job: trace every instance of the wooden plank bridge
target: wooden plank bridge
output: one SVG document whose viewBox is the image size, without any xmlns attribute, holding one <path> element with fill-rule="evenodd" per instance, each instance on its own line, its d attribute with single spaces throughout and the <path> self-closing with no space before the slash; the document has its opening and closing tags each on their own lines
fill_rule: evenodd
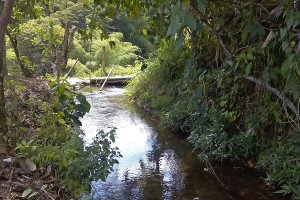
<svg viewBox="0 0 300 200">
<path fill-rule="evenodd" d="M 134 76 L 135 75 L 125 75 L 127 76 L 122 76 L 106 77 L 96 77 L 88 79 L 84 79 L 84 80 L 77 78 L 67 78 L 67 80 L 71 86 L 72 86 L 75 88 L 80 88 L 85 86 L 86 85 L 99 85 L 101 86 L 105 81 L 106 79 L 106 83 L 104 84 L 113 85 L 124 85 L 128 83 Z"/>
<path fill-rule="evenodd" d="M 93 78 L 86 80 L 92 85 L 102 85 L 103 83 L 106 79 L 107 78 L 107 79 L 106 84 L 117 85 L 124 85 L 133 78 L 133 75 L 129 75 L 125 76 L 119 76 L 109 77 L 109 78 L 105 77 Z"/>
</svg>

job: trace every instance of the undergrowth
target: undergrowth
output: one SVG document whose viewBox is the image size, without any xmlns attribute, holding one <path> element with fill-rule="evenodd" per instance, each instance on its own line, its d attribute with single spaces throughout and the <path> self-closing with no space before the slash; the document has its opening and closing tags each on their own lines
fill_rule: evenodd
<svg viewBox="0 0 300 200">
<path fill-rule="evenodd" d="M 44 80 L 27 81 L 30 83 L 15 81 L 10 81 L 6 82 L 7 94 L 11 100 L 7 106 L 9 114 L 9 126 L 10 134 L 7 140 L 16 153 L 18 159 L 30 160 L 36 167 L 33 173 L 37 173 L 36 178 L 42 181 L 44 174 L 51 176 L 62 184 L 59 189 L 60 198 L 69 199 L 72 197 L 77 197 L 83 193 L 89 193 L 90 181 L 100 179 L 104 180 L 112 170 L 112 166 L 117 162 L 116 158 L 121 156 L 117 148 L 110 147 L 115 139 L 115 130 L 113 129 L 107 133 L 100 131 L 89 146 L 85 146 L 83 139 L 83 133 L 79 126 L 81 125 L 79 118 L 89 111 L 90 106 L 83 95 L 71 91 L 66 84 L 62 83 L 58 84 L 54 82 L 50 84 L 51 90 Z M 29 191 L 28 195 L 32 194 L 39 195 L 39 189 L 32 185 Z M 43 190 L 49 190 L 48 193 L 51 194 L 52 190 L 57 185 L 43 185 Z"/>
<path fill-rule="evenodd" d="M 127 95 L 145 106 L 149 107 L 153 113 L 161 119 L 162 123 L 169 126 L 175 130 L 179 130 L 189 133 L 188 141 L 193 144 L 198 151 L 200 159 L 206 161 L 207 159 L 239 161 L 250 167 L 263 168 L 267 173 L 266 181 L 270 184 L 278 184 L 281 188 L 277 193 L 292 194 L 293 199 L 300 199 L 300 189 L 299 185 L 300 171 L 299 149 L 300 145 L 299 127 L 294 124 L 287 123 L 291 118 L 285 111 L 280 103 L 268 92 L 261 87 L 246 81 L 229 71 L 219 68 L 206 70 L 206 66 L 191 67 L 195 64 L 188 57 L 188 49 L 176 50 L 175 45 L 165 41 L 160 47 L 156 54 L 146 61 L 148 68 L 131 81 L 127 88 Z"/>
</svg>

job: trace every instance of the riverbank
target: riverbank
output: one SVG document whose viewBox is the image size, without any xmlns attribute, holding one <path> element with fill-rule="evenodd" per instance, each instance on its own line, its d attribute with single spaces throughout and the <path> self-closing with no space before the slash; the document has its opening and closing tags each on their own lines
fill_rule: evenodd
<svg viewBox="0 0 300 200">
<path fill-rule="evenodd" d="M 206 167 L 203 169 L 210 173 L 218 182 L 219 186 L 223 188 L 228 194 L 232 199 L 247 199 L 252 200 L 255 192 L 257 193 L 256 195 L 261 196 L 261 198 L 271 199 L 275 199 L 288 200 L 292 197 L 289 195 L 282 196 L 278 194 L 272 193 L 280 188 L 271 185 L 267 185 L 263 178 L 266 176 L 266 170 L 261 168 L 255 168 L 256 160 L 242 159 L 222 162 L 211 160 L 213 159 L 208 159 L 204 161 L 206 163 Z M 148 113 L 159 120 L 162 120 L 154 109 L 138 101 L 134 97 L 129 99 L 144 111 Z M 172 132 L 178 137 L 184 139 L 188 144 L 187 140 L 191 133 L 176 130 L 178 131 L 176 133 Z M 265 192 L 264 197 L 261 193 L 249 185 L 253 184 Z M 242 176 L 247 180 L 247 186 L 243 185 L 240 181 Z M 228 176 L 229 170 L 230 172 L 234 171 L 230 177 Z M 198 152 L 200 149 L 193 149 L 193 151 Z M 251 177 L 251 181 L 247 177 L 247 176 Z M 258 197 L 254 198 L 257 199 Z"/>
<path fill-rule="evenodd" d="M 115 158 L 116 154 L 104 140 L 111 135 L 108 133 L 103 133 L 99 139 L 95 138 L 89 145 L 85 145 L 80 128 L 81 123 L 78 119 L 90 110 L 90 106 L 83 95 L 74 92 L 69 89 L 67 85 L 50 82 L 37 78 L 27 79 L 23 78 L 11 77 L 5 83 L 5 91 L 6 107 L 8 118 L 7 151 L 0 154 L 0 196 L 4 199 L 32 198 L 51 199 L 67 199 L 76 198 L 83 193 L 90 193 L 89 188 L 91 180 L 91 176 L 104 179 L 109 172 L 108 168 L 116 162 Z M 105 145 L 107 151 L 102 152 L 98 149 Z M 107 159 L 99 162 L 99 156 Z"/>
<path fill-rule="evenodd" d="M 29 153 L 37 148 L 35 140 L 39 131 L 38 129 L 41 128 L 45 131 L 45 127 L 41 126 L 41 119 L 48 121 L 54 111 L 52 105 L 55 104 L 55 97 L 52 96 L 52 92 L 47 81 L 37 78 L 32 79 L 22 78 L 11 78 L 5 83 L 6 91 L 5 95 L 6 101 L 6 105 L 8 117 L 8 125 L 9 131 L 7 141 L 7 148 L 6 152 L 2 152 L 0 156 L 0 195 L 2 199 L 17 199 L 22 198 L 37 197 L 45 199 L 68 199 L 71 194 L 63 185 L 62 181 L 59 177 L 59 171 L 52 165 L 37 163 Z M 47 134 L 56 134 L 53 132 L 44 133 L 49 137 Z M 54 131 L 60 129 L 59 125 Z M 39 151 L 35 152 L 39 154 L 43 152 Z M 47 125 L 51 126 L 51 122 Z M 40 145 L 45 145 L 40 142 Z"/>
<path fill-rule="evenodd" d="M 193 199 L 197 198 L 201 199 L 220 200 L 230 200 L 234 199 L 239 200 L 263 200 L 267 199 L 280 200 L 284 199 L 280 195 L 272 193 L 264 183 L 259 174 L 253 172 L 253 168 L 238 165 L 227 162 L 222 164 L 211 162 L 214 171 L 218 178 L 211 171 L 207 163 L 202 162 L 198 159 L 196 151 L 193 152 L 193 148 L 180 133 L 176 134 L 168 128 L 160 124 L 160 120 L 144 109 L 138 106 L 123 95 L 124 89 L 117 87 L 106 87 L 103 91 L 99 92 L 99 87 L 88 87 L 81 90 L 91 104 L 91 110 L 82 120 L 86 140 L 90 141 L 92 137 L 96 134 L 96 129 L 105 129 L 112 126 L 116 127 L 116 140 L 115 145 L 118 146 L 123 157 L 119 159 L 119 164 L 114 166 L 114 171 L 110 174 L 105 182 L 99 181 L 93 183 L 93 192 L 96 200 L 100 197 L 104 199 Z"/>
<path fill-rule="evenodd" d="M 144 105 L 160 118 L 161 123 L 169 127 L 175 132 L 184 132 L 189 134 L 188 140 L 195 148 L 198 153 L 198 157 L 203 161 L 214 160 L 221 162 L 240 162 L 245 166 L 266 172 L 264 179 L 268 185 L 274 185 L 282 195 L 290 195 L 297 199 L 299 194 L 299 178 L 300 174 L 299 167 L 299 134 L 298 118 L 282 108 L 282 104 L 274 99 L 273 94 L 254 84 L 221 69 L 200 69 L 186 68 L 186 64 L 180 53 L 175 50 L 173 44 L 166 44 L 159 49 L 159 56 L 150 58 L 146 63 L 148 67 L 129 84 L 127 95 Z"/>
</svg>

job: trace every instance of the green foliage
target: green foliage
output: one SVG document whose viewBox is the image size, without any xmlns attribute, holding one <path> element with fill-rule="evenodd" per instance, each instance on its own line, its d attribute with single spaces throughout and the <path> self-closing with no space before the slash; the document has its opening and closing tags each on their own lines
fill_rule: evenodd
<svg viewBox="0 0 300 200">
<path fill-rule="evenodd" d="M 111 75 L 124 75 L 133 74 L 138 71 L 136 67 L 132 67 L 135 63 L 138 58 L 137 52 L 141 52 L 140 51 L 139 47 L 135 46 L 128 42 L 122 42 L 123 34 L 118 32 L 110 34 L 108 39 L 102 40 L 100 31 L 96 31 L 94 35 L 96 37 L 92 41 L 88 41 L 80 40 L 79 36 L 76 37 L 74 50 L 71 52 L 70 57 L 73 60 L 68 60 L 70 61 L 67 68 L 71 66 L 75 59 L 79 58 L 80 64 L 75 67 L 75 73 L 72 73 L 71 76 L 83 77 L 94 76 L 105 76 L 107 72 L 110 68 L 115 67 Z M 101 66 L 102 62 L 102 54 L 103 46 L 105 46 L 105 55 L 106 67 L 104 70 Z M 85 65 L 85 67 L 81 66 L 81 63 Z"/>
<path fill-rule="evenodd" d="M 71 192 L 75 197 L 84 192 L 89 192 L 90 181 L 100 179 L 104 180 L 111 171 L 113 164 L 117 163 L 116 158 L 121 156 L 117 148 L 111 146 L 115 139 L 115 129 L 105 133 L 101 130 L 90 145 L 85 145 L 82 139 L 83 134 L 79 127 L 80 123 L 79 118 L 89 111 L 90 105 L 83 95 L 75 93 L 69 89 L 67 85 L 51 83 L 52 88 L 51 93 L 47 93 L 47 89 L 42 91 L 47 94 L 31 92 L 30 98 L 26 93 L 27 89 L 23 86 L 18 84 L 14 81 L 11 81 L 6 84 L 11 89 L 7 92 L 16 94 L 16 102 L 12 101 L 8 106 L 10 115 L 9 128 L 10 131 L 18 132 L 15 134 L 9 134 L 11 138 L 6 138 L 13 146 L 13 142 L 16 141 L 15 151 L 18 157 L 30 159 L 37 167 L 37 170 L 43 174 L 50 169 L 54 173 L 58 175 L 62 184 L 66 186 L 66 192 Z M 27 129 L 19 122 L 24 121 L 24 115 L 26 121 L 30 121 L 30 127 L 36 127 L 36 129 Z M 28 196 L 34 194 L 33 190 L 29 192 L 29 189 L 23 196 Z M 20 105 L 28 107 L 28 111 L 18 108 Z M 39 84 L 36 89 L 39 91 L 43 84 Z"/>
<path fill-rule="evenodd" d="M 41 73 L 50 72 L 51 70 L 51 64 L 54 60 L 55 53 L 54 55 L 55 50 L 63 38 L 63 28 L 61 28 L 59 21 L 48 17 L 46 18 L 42 18 L 40 19 L 27 21 L 26 23 L 21 24 L 19 33 L 17 38 L 19 42 L 19 48 L 20 54 L 26 57 L 30 63 L 34 66 L 36 71 Z"/>
<path fill-rule="evenodd" d="M 116 27 L 117 31 L 122 32 L 124 36 L 124 41 L 132 43 L 132 44 L 138 46 L 141 50 L 144 57 L 148 54 L 152 53 L 154 50 L 154 46 L 151 41 L 152 41 L 151 37 L 147 34 L 150 27 L 149 26 L 146 19 L 143 15 L 139 17 L 134 19 L 130 19 L 125 13 L 126 12 L 118 12 L 114 18 L 113 17 L 113 21 Z"/>
<path fill-rule="evenodd" d="M 92 74 L 91 70 L 90 70 L 84 65 L 79 61 L 78 61 L 75 66 L 71 71 L 69 74 L 69 77 L 74 77 L 83 78 L 88 77 Z M 64 72 L 67 73 L 68 73 L 72 66 L 75 64 L 76 60 L 69 59 L 66 67 Z"/>
<path fill-rule="evenodd" d="M 136 59 L 137 59 L 137 55 L 135 53 L 139 51 L 139 49 L 137 46 L 133 46 L 131 43 L 125 42 L 121 42 L 121 41 L 123 37 L 122 33 L 112 33 L 114 34 L 110 34 L 110 36 L 109 41 L 105 40 L 101 41 L 102 40 L 97 40 L 93 41 L 92 45 L 92 49 L 91 56 L 93 57 L 93 61 L 97 63 L 99 65 L 101 65 L 102 57 L 102 47 L 105 46 L 106 48 L 106 55 L 105 53 L 106 60 L 106 64 L 108 67 L 112 67 L 114 65 L 118 65 L 123 66 L 131 64 L 133 64 Z M 115 44 L 115 46 L 111 48 L 110 43 L 108 42 L 113 41 Z"/>
<path fill-rule="evenodd" d="M 6 55 L 8 57 L 6 57 L 8 72 L 10 74 L 18 75 L 17 74 L 21 75 L 20 74 L 22 73 L 18 65 L 17 58 L 16 60 L 15 54 L 12 48 L 8 49 L 7 48 Z"/>
<path fill-rule="evenodd" d="M 70 58 L 73 59 L 77 59 L 77 57 L 79 61 L 84 65 L 89 61 L 89 56 L 88 54 L 83 47 L 82 47 L 77 38 L 76 38 L 74 42 L 74 48 L 70 53 Z"/>
<path fill-rule="evenodd" d="M 276 193 L 289 194 L 293 194 L 293 199 L 300 199 L 300 186 L 299 188 L 300 180 L 300 160 L 299 156 L 300 150 L 300 141 L 299 132 L 292 135 L 288 140 L 287 145 L 279 141 L 274 143 L 267 149 L 260 154 L 259 159 L 258 166 L 263 168 L 268 169 L 266 181 L 270 184 L 274 182 L 278 182 L 281 189 Z"/>
</svg>

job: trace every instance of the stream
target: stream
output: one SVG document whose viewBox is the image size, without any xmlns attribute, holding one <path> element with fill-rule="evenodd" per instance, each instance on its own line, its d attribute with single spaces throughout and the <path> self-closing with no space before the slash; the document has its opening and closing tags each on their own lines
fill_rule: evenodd
<svg viewBox="0 0 300 200">
<path fill-rule="evenodd" d="M 81 90 L 91 105 L 91 111 L 81 119 L 83 129 L 85 133 L 85 138 L 86 143 L 90 143 L 98 130 L 108 131 L 112 127 L 117 127 L 116 134 L 117 138 L 114 145 L 118 147 L 123 157 L 119 158 L 119 164 L 114 165 L 114 171 L 110 174 L 105 182 L 102 181 L 92 182 L 92 195 L 94 200 L 157 200 L 161 199 L 166 200 L 262 200 L 270 199 L 275 200 L 284 198 L 273 193 L 266 187 L 260 174 L 255 173 L 254 170 L 241 166 L 236 166 L 233 164 L 222 164 L 212 163 L 215 175 L 207 171 L 207 165 L 199 161 L 190 144 L 186 142 L 185 138 L 179 134 L 172 133 L 169 129 L 161 125 L 159 120 L 124 97 L 124 88 L 118 87 L 108 87 L 100 92 L 99 88 L 91 87 L 87 87 Z"/>
</svg>

